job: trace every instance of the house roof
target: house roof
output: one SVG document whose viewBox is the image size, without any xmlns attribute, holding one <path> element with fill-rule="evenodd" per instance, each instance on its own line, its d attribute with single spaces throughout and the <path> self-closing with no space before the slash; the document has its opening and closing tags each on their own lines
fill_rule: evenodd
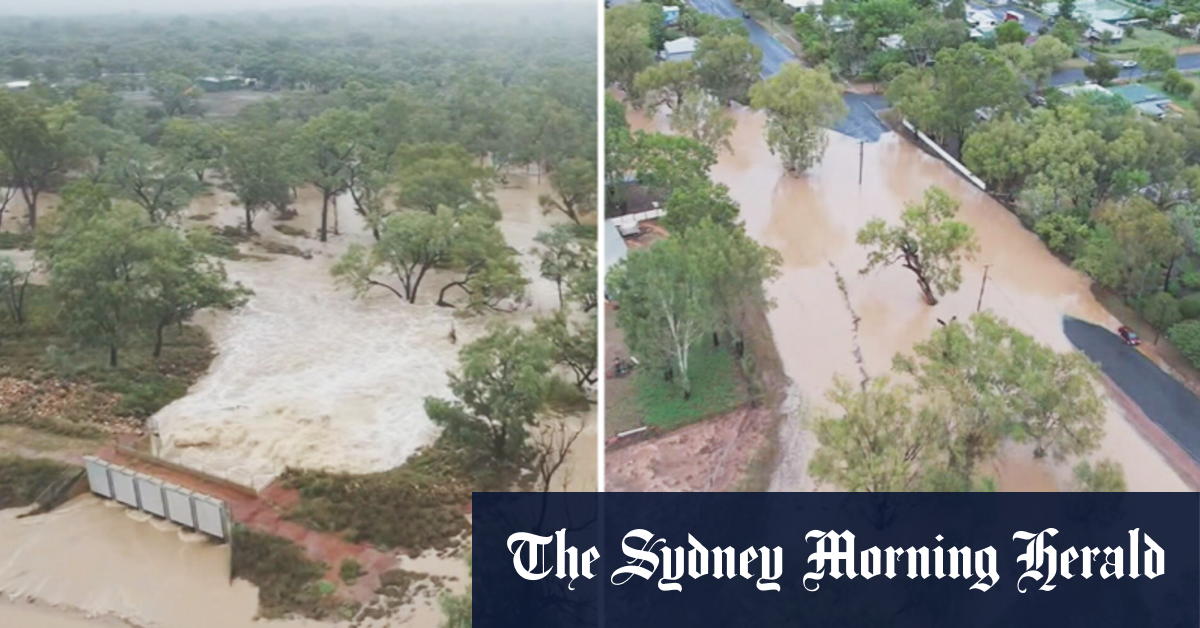
<svg viewBox="0 0 1200 628">
<path fill-rule="evenodd" d="M 616 223 L 611 220 L 607 220 L 604 227 L 605 231 L 604 235 L 605 241 L 605 268 L 607 269 L 623 260 L 627 256 L 628 248 L 624 240 L 618 230 Z"/>
<path fill-rule="evenodd" d="M 1148 87 L 1138 84 L 1132 84 L 1110 88 L 1110 91 L 1133 104 L 1152 102 L 1169 101 L 1168 97 Z"/>
<path fill-rule="evenodd" d="M 696 52 L 697 44 L 697 40 L 692 37 L 683 37 L 678 39 L 664 42 L 664 51 L 669 55 L 692 53 Z"/>
</svg>

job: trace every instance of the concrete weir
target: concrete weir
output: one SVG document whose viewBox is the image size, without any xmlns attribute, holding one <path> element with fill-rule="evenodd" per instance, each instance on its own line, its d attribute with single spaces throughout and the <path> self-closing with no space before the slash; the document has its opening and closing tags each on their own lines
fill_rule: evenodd
<svg viewBox="0 0 1200 628">
<path fill-rule="evenodd" d="M 225 502 L 160 480 L 152 476 L 117 465 L 92 456 L 84 456 L 89 489 L 95 494 L 199 532 L 222 541 L 228 541 L 231 535 L 229 510 Z"/>
</svg>

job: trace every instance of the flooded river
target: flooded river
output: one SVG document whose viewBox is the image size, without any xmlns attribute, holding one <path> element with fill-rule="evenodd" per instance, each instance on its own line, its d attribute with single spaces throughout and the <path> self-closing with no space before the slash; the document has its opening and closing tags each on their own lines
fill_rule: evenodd
<svg viewBox="0 0 1200 628">
<path fill-rule="evenodd" d="M 436 438 L 437 430 L 424 414 L 424 399 L 429 396 L 449 396 L 447 371 L 454 369 L 460 347 L 482 333 L 487 321 L 497 317 L 528 323 L 534 314 L 548 312 L 558 305 L 553 284 L 537 276 L 538 262 L 531 251 L 534 236 L 559 218 L 542 215 L 536 198 L 549 189 L 516 176 L 516 186 L 501 189 L 496 194 L 504 215 L 500 226 L 510 244 L 523 254 L 522 265 L 533 282 L 529 288 L 530 304 L 518 313 L 456 319 L 453 310 L 433 304 L 448 276 L 436 273 L 426 277 L 417 304 L 408 304 L 381 289 L 355 300 L 348 288 L 337 285 L 329 270 L 351 243 L 369 244 L 372 239 L 361 218 L 350 209 L 348 198 L 341 198 L 337 219 L 340 234 L 324 244 L 315 239 L 286 236 L 274 231 L 272 216 L 260 215 L 255 227 L 265 238 L 290 244 L 312 253 L 312 259 L 273 254 L 268 261 L 251 260 L 226 263 L 231 277 L 255 291 L 247 306 L 234 312 L 210 314 L 201 319 L 214 338 L 219 353 L 208 374 L 181 399 L 157 414 L 164 457 L 259 488 L 288 466 L 361 473 L 386 470 L 402 464 L 414 451 Z M 192 215 L 210 215 L 209 224 L 236 225 L 242 216 L 225 192 L 217 192 L 192 204 Z M 321 198 L 311 190 L 303 190 L 298 201 L 299 216 L 287 224 L 316 235 Z M 453 328 L 459 343 L 448 340 Z"/>
<path fill-rule="evenodd" d="M 723 152 L 712 174 L 715 180 L 730 187 L 751 236 L 780 251 L 783 258 L 782 276 L 770 289 L 779 306 L 770 315 L 771 327 L 788 376 L 793 380 L 796 409 L 824 407 L 826 391 L 835 374 L 859 380 L 855 348 L 860 349 L 865 371 L 872 376 L 890 371 L 892 357 L 926 338 L 943 320 L 964 319 L 975 313 L 985 266 L 990 266 L 982 306 L 1059 351 L 1073 350 L 1061 327 L 1064 314 L 1114 329 L 1118 322 L 1091 296 L 1088 279 L 1053 257 L 1035 235 L 1024 229 L 1010 212 L 934 158 L 892 132 L 877 142 L 864 144 L 832 131 L 824 162 L 798 178 L 788 176 L 763 141 L 763 114 L 736 108 L 737 127 L 732 139 L 733 153 Z M 854 241 L 857 231 L 874 217 L 897 223 L 905 202 L 920 201 L 926 188 L 939 185 L 962 203 L 958 218 L 974 226 L 981 248 L 974 261 L 964 264 L 962 287 L 932 308 L 925 304 L 912 273 L 896 266 L 860 277 L 867 255 Z M 1098 456 L 1114 458 L 1124 466 L 1129 491 L 1187 490 L 1184 484 L 1155 450 L 1135 432 L 1113 403 L 1109 403 L 1103 444 Z M 1035 462 L 1024 448 L 1009 446 L 994 465 L 1001 491 L 1056 490 L 1068 488 L 1070 466 Z M 794 420 L 784 426 L 782 459 L 772 481 L 773 490 L 811 490 L 815 487 L 805 471 L 813 438 Z M 667 121 L 631 112 L 630 121 L 635 128 L 665 128 Z M 836 283 L 840 273 L 849 293 L 849 308 Z M 856 336 L 853 317 L 860 317 Z"/>
</svg>

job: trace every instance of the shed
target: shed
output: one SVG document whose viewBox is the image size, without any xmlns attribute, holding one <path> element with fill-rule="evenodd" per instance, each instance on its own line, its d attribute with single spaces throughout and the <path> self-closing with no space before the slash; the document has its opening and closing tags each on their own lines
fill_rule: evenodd
<svg viewBox="0 0 1200 628">
<path fill-rule="evenodd" d="M 662 57 L 664 61 L 686 61 L 691 59 L 697 49 L 698 39 L 691 37 L 683 37 L 678 39 L 665 42 Z"/>
</svg>

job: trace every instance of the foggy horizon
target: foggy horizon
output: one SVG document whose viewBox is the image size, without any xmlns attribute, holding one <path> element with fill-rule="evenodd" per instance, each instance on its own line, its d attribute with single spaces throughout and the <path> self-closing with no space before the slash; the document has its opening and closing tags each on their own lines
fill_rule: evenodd
<svg viewBox="0 0 1200 628">
<path fill-rule="evenodd" d="M 74 17 L 135 14 L 168 16 L 173 15 L 209 15 L 321 9 L 379 9 L 457 5 L 467 6 L 485 4 L 489 5 L 526 6 L 557 4 L 593 4 L 598 0 L 356 0 L 346 3 L 339 3 L 334 0 L 209 0 L 203 3 L 185 2 L 174 3 L 157 0 L 112 0 L 96 2 L 85 0 L 44 0 L 33 7 L 27 2 L 0 0 L 0 15 L 8 17 Z"/>
</svg>

